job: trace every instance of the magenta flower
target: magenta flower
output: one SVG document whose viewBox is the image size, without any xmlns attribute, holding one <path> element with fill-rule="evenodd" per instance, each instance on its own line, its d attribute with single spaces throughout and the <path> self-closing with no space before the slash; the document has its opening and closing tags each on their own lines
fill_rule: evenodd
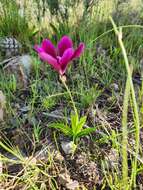
<svg viewBox="0 0 143 190">
<path fill-rule="evenodd" d="M 68 64 L 75 58 L 81 57 L 80 56 L 84 49 L 84 43 L 80 43 L 78 48 L 74 50 L 73 45 L 73 43 L 71 39 L 67 36 L 63 36 L 59 42 L 58 43 L 57 48 L 55 48 L 51 41 L 47 39 L 44 39 L 42 42 L 41 46 L 35 45 L 34 47 L 36 51 L 37 51 L 40 58 L 44 61 L 53 66 L 54 69 L 59 72 L 60 75 L 63 75 L 66 71 Z"/>
</svg>

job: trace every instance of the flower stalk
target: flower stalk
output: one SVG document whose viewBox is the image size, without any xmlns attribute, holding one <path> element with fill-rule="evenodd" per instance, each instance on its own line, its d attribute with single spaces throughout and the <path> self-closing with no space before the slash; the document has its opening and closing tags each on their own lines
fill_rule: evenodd
<svg viewBox="0 0 143 190">
<path fill-rule="evenodd" d="M 132 180 L 134 188 L 136 188 L 136 182 L 137 166 L 137 159 L 139 151 L 140 137 L 139 138 L 140 132 L 140 122 L 138 108 L 137 102 L 136 100 L 134 87 L 132 79 L 132 75 L 128 59 L 125 47 L 124 48 L 124 44 L 122 38 L 122 28 L 120 27 L 118 31 L 118 29 L 112 18 L 110 17 L 111 22 L 113 26 L 116 36 L 117 34 L 119 44 L 121 48 L 124 59 L 125 64 L 127 72 L 129 83 L 131 91 L 131 95 L 133 103 L 134 119 L 134 123 L 136 131 L 135 133 L 136 141 L 135 152 L 135 156 L 132 172 Z"/>
<path fill-rule="evenodd" d="M 62 83 L 66 89 L 70 97 L 73 107 L 75 114 L 76 116 L 78 114 L 77 109 L 75 105 L 75 103 L 72 96 L 71 92 L 68 87 L 66 83 L 66 79 L 64 75 L 62 77 L 60 74 L 60 79 Z"/>
</svg>

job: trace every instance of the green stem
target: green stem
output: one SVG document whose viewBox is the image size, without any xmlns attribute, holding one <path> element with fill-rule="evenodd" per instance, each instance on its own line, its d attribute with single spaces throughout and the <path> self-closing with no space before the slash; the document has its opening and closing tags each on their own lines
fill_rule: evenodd
<svg viewBox="0 0 143 190">
<path fill-rule="evenodd" d="M 130 88 L 129 79 L 127 78 L 125 90 L 124 97 L 123 105 L 122 118 L 122 177 L 123 185 L 125 189 L 128 187 L 128 162 L 127 153 L 128 137 L 127 121 L 128 119 L 128 108 L 130 93 Z"/>
<path fill-rule="evenodd" d="M 78 114 L 77 109 L 75 105 L 75 103 L 72 96 L 71 92 L 68 87 L 65 81 L 65 80 L 64 76 L 60 76 L 60 78 L 62 82 L 62 83 L 66 89 L 70 97 L 73 107 L 74 111 L 76 115 Z"/>
<path fill-rule="evenodd" d="M 96 37 L 96 38 L 89 43 L 87 47 L 89 47 L 99 39 L 110 33 L 114 31 L 114 28 L 113 28 L 109 30 Z M 128 28 L 126 29 L 131 28 L 136 28 L 143 29 L 143 26 L 139 25 L 124 25 L 126 26 L 122 25 L 124 26 L 119 26 L 122 28 Z M 117 27 L 116 25 L 117 30 L 119 27 L 118 27 Z"/>
<path fill-rule="evenodd" d="M 134 166 L 132 171 L 133 181 L 134 186 L 136 186 L 136 181 L 137 165 L 137 156 L 139 152 L 139 145 L 140 141 L 139 137 L 140 129 L 140 122 L 139 118 L 138 107 L 135 95 L 134 84 L 133 86 L 132 76 L 129 64 L 127 55 L 122 39 L 122 33 L 121 29 L 120 27 L 119 32 L 117 28 L 117 27 L 114 22 L 112 18 L 110 17 L 111 22 L 113 26 L 116 36 L 117 34 L 119 44 L 121 48 L 124 59 L 127 72 L 128 76 L 128 78 L 131 90 L 131 94 L 133 103 L 133 107 L 135 119 L 134 122 L 136 130 L 135 137 L 136 135 L 136 145 L 135 149 L 136 148 L 135 152 L 136 152 L 134 163 Z"/>
</svg>

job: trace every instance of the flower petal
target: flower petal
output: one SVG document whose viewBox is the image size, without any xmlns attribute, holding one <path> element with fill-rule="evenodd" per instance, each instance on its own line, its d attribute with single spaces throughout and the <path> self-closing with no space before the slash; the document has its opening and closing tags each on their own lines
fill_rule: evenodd
<svg viewBox="0 0 143 190">
<path fill-rule="evenodd" d="M 38 53 L 40 53 L 44 51 L 44 49 L 37 45 L 35 45 L 34 48 Z"/>
<path fill-rule="evenodd" d="M 48 63 L 54 67 L 54 69 L 58 71 L 59 73 L 61 69 L 61 68 L 58 62 L 57 63 L 57 59 L 56 59 L 50 55 L 44 52 L 40 52 L 42 53 L 39 53 L 39 57 L 44 61 Z"/>
<path fill-rule="evenodd" d="M 56 49 L 50 40 L 46 39 L 45 38 L 42 42 L 42 47 L 45 51 L 47 53 L 52 56 L 56 58 Z"/>
<path fill-rule="evenodd" d="M 74 54 L 74 49 L 73 48 L 70 48 L 66 49 L 63 55 L 60 60 L 60 62 L 61 68 L 63 73 L 61 74 L 64 74 L 66 70 L 66 68 L 68 64 L 71 60 Z"/>
<path fill-rule="evenodd" d="M 84 43 L 80 43 L 79 47 L 76 49 L 72 58 L 75 58 L 80 57 L 80 56 L 83 52 L 85 48 L 85 47 Z"/>
<path fill-rule="evenodd" d="M 65 35 L 65 36 L 62 37 L 58 44 L 58 50 L 59 56 L 62 56 L 65 50 L 69 48 L 72 48 L 73 46 L 73 44 L 71 38 L 69 38 L 69 37 Z"/>
</svg>

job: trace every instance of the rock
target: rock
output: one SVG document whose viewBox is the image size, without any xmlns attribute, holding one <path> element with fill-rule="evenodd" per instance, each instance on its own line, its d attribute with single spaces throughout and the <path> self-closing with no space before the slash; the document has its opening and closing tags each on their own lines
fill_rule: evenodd
<svg viewBox="0 0 143 190">
<path fill-rule="evenodd" d="M 61 144 L 61 146 L 65 154 L 72 154 L 74 151 L 76 147 L 76 146 L 73 141 L 68 142 L 64 141 L 62 141 Z"/>
<path fill-rule="evenodd" d="M 28 82 L 28 80 L 32 67 L 32 59 L 30 55 L 23 55 L 21 56 L 16 56 L 9 59 L 7 59 L 1 62 L 0 65 L 2 65 L 4 70 L 5 70 L 8 75 L 14 75 L 16 79 L 18 86 L 23 87 L 23 86 L 26 87 Z"/>
<path fill-rule="evenodd" d="M 22 46 L 15 38 L 11 37 L 7 37 L 5 38 L 1 38 L 0 41 L 0 50 L 7 58 L 10 57 L 17 55 L 19 55 L 21 50 Z"/>
</svg>

